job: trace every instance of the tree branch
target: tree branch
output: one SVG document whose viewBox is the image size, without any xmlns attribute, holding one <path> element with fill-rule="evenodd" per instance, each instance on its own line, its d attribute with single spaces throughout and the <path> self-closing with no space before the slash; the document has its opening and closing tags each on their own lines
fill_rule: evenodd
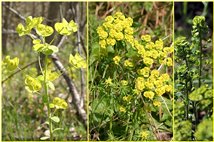
<svg viewBox="0 0 214 142">
<path fill-rule="evenodd" d="M 2 81 L 2 84 L 6 82 L 7 80 L 11 78 L 15 75 L 21 71 L 34 64 L 38 62 L 38 60 L 32 62 L 31 63 L 26 65 L 15 72 L 10 75 L 5 79 Z"/>
</svg>

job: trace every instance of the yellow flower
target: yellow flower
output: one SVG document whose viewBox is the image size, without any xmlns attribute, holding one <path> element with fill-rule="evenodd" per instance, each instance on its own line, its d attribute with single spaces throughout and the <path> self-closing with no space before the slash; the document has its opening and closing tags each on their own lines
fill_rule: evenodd
<svg viewBox="0 0 214 142">
<path fill-rule="evenodd" d="M 147 131 L 142 131 L 141 134 L 142 139 L 147 139 L 149 134 L 149 132 Z"/>
<path fill-rule="evenodd" d="M 163 48 L 163 41 L 160 39 L 156 41 L 155 44 L 155 48 L 159 50 L 162 50 Z"/>
<path fill-rule="evenodd" d="M 115 64 L 118 65 L 121 59 L 121 57 L 119 56 L 115 56 L 113 59 Z"/>
<path fill-rule="evenodd" d="M 34 78 L 28 75 L 26 75 L 25 79 L 25 83 L 26 87 L 25 87 L 27 91 L 32 92 L 32 93 L 37 92 L 41 90 L 42 86 L 41 82 L 36 78 Z"/>
<path fill-rule="evenodd" d="M 150 42 L 146 44 L 145 48 L 150 50 L 154 48 L 153 47 L 156 45 L 152 42 Z"/>
<path fill-rule="evenodd" d="M 12 59 L 10 59 L 10 56 L 6 56 L 3 63 L 6 67 L 7 70 L 11 71 L 15 70 L 18 66 L 19 62 L 19 58 L 16 57 Z"/>
<path fill-rule="evenodd" d="M 174 50 L 174 48 L 172 47 L 166 47 L 163 49 L 164 53 L 168 54 L 173 52 Z"/>
<path fill-rule="evenodd" d="M 134 32 L 133 28 L 129 27 L 125 28 L 124 32 L 127 34 L 132 35 Z"/>
<path fill-rule="evenodd" d="M 153 62 L 153 59 L 146 57 L 143 59 L 143 61 L 146 65 L 150 65 L 149 66 L 153 64 L 154 60 Z"/>
<path fill-rule="evenodd" d="M 114 19 L 112 16 L 108 16 L 105 18 L 105 22 L 109 22 L 112 23 Z"/>
<path fill-rule="evenodd" d="M 126 109 L 122 106 L 120 106 L 119 111 L 125 113 L 126 111 Z"/>
<path fill-rule="evenodd" d="M 138 72 L 139 74 L 144 76 L 145 77 L 149 77 L 150 73 L 150 68 L 149 67 L 145 67 L 142 69 L 138 70 Z"/>
<path fill-rule="evenodd" d="M 113 29 L 110 29 L 109 36 L 113 38 L 116 36 L 114 35 L 118 33 Z"/>
<path fill-rule="evenodd" d="M 161 102 L 159 101 L 154 101 L 153 104 L 154 106 L 159 107 L 161 104 Z"/>
<path fill-rule="evenodd" d="M 135 88 L 140 91 L 144 91 L 143 90 L 145 87 L 144 82 L 145 82 L 143 77 L 138 77 L 135 82 Z"/>
<path fill-rule="evenodd" d="M 159 56 L 159 52 L 158 54 L 157 50 L 151 50 L 150 53 L 151 51 L 151 56 L 153 59 L 157 59 Z"/>
<path fill-rule="evenodd" d="M 149 35 L 143 35 L 142 34 L 141 39 L 147 42 L 150 42 L 151 40 L 151 36 Z"/>
<path fill-rule="evenodd" d="M 133 67 L 134 65 L 131 61 L 127 60 L 124 61 L 124 66 L 127 67 Z"/>
<path fill-rule="evenodd" d="M 137 89 L 133 89 L 133 93 L 137 95 L 138 95 L 142 92 Z"/>
<path fill-rule="evenodd" d="M 100 39 L 106 39 L 108 37 L 108 33 L 105 31 L 104 30 L 102 26 L 100 26 L 97 28 L 97 32 L 98 34 Z"/>
<path fill-rule="evenodd" d="M 99 43 L 100 47 L 102 48 L 106 48 L 106 41 L 104 40 L 100 40 Z"/>
<path fill-rule="evenodd" d="M 163 84 L 162 80 L 158 79 L 159 80 L 154 81 L 155 86 L 158 88 L 162 87 L 163 85 Z"/>
<path fill-rule="evenodd" d="M 116 32 L 114 36 L 115 38 L 115 39 L 119 41 L 123 39 L 124 37 L 123 33 L 121 32 L 117 32 L 117 34 Z"/>
<path fill-rule="evenodd" d="M 112 85 L 113 83 L 112 84 L 112 79 L 109 77 L 106 81 L 105 79 L 105 84 L 108 85 Z"/>
<path fill-rule="evenodd" d="M 156 92 L 158 96 L 162 96 L 165 92 L 165 87 L 163 86 L 159 88 L 156 88 L 155 91 Z"/>
<path fill-rule="evenodd" d="M 134 39 L 133 35 L 125 34 L 125 38 L 128 43 L 129 41 L 129 43 L 134 45 Z"/>
<path fill-rule="evenodd" d="M 173 85 L 165 85 L 164 88 L 165 86 L 165 91 L 168 92 L 170 92 L 171 93 L 173 89 L 172 86 Z"/>
<path fill-rule="evenodd" d="M 110 37 L 106 39 L 107 44 L 113 46 L 116 44 L 116 40 L 112 38 L 111 39 Z"/>
<path fill-rule="evenodd" d="M 153 83 L 148 81 L 146 83 L 145 81 L 145 86 L 149 89 L 153 89 L 154 87 Z"/>
<path fill-rule="evenodd" d="M 152 99 L 153 99 L 154 95 L 155 95 L 154 92 L 150 91 L 146 91 L 146 93 L 145 91 L 143 95 L 147 98 Z"/>
<path fill-rule="evenodd" d="M 121 84 L 124 86 L 127 86 L 128 85 L 128 81 L 124 80 L 121 80 Z"/>
<path fill-rule="evenodd" d="M 131 96 L 129 94 L 128 96 L 124 96 L 123 99 L 124 101 L 129 102 L 131 100 Z"/>
<path fill-rule="evenodd" d="M 165 64 L 168 66 L 172 66 L 173 65 L 172 61 L 173 60 L 169 57 L 165 59 Z"/>
<path fill-rule="evenodd" d="M 118 12 L 117 12 L 112 16 L 115 18 L 119 18 L 124 15 L 122 14 L 124 13 Z"/>
<path fill-rule="evenodd" d="M 151 71 L 151 75 L 157 78 L 159 75 L 159 71 L 155 69 Z"/>
<path fill-rule="evenodd" d="M 164 82 L 166 82 L 170 80 L 170 78 L 168 74 L 167 73 L 163 74 L 158 78 Z"/>
</svg>

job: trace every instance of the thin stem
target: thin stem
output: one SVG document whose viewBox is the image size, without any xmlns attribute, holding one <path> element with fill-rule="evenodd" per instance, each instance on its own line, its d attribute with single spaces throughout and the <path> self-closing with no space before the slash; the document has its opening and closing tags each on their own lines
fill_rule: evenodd
<svg viewBox="0 0 214 142">
<path fill-rule="evenodd" d="M 50 97 L 48 93 L 47 77 L 47 71 L 48 57 L 49 56 L 45 55 L 45 63 L 44 78 L 44 82 L 45 90 L 45 94 L 47 97 L 48 103 L 47 101 L 48 115 L 49 126 L 50 136 L 50 141 L 53 141 L 52 131 L 52 127 L 51 114 L 49 105 L 50 103 Z"/>
</svg>

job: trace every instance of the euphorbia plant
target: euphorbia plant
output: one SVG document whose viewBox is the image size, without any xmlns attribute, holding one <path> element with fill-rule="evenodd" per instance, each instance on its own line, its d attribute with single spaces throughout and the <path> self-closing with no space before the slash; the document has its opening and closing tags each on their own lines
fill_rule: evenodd
<svg viewBox="0 0 214 142">
<path fill-rule="evenodd" d="M 172 110 L 172 84 L 171 75 L 168 71 L 173 65 L 171 55 L 173 51 L 173 46 L 165 47 L 163 39 L 153 40 L 150 35 L 141 35 L 141 38 L 137 38 L 133 24 L 133 19 L 130 17 L 126 17 L 122 12 L 116 12 L 115 14 L 107 16 L 102 24 L 96 28 L 99 39 L 99 45 L 92 47 L 90 68 L 91 72 L 95 74 L 91 79 L 91 108 L 92 106 L 90 117 L 91 127 L 91 132 L 99 133 L 99 129 L 103 139 L 112 140 L 116 140 L 119 138 L 123 140 L 160 140 L 159 134 L 165 132 L 170 133 L 172 124 L 170 123 L 172 116 L 171 112 Z M 101 133 L 102 128 L 107 131 L 107 135 Z M 95 58 L 99 64 L 94 65 L 93 62 Z M 103 108 L 107 108 L 104 111 Z"/>
<path fill-rule="evenodd" d="M 54 29 L 59 34 L 64 36 L 68 36 L 77 31 L 77 24 L 72 20 L 68 23 L 63 17 L 62 22 L 56 22 L 53 28 L 47 25 L 42 24 L 44 17 L 36 17 L 34 18 L 30 16 L 25 19 L 25 25 L 21 24 L 21 23 L 17 26 L 16 30 L 20 36 L 30 36 L 32 40 L 33 45 L 33 49 L 38 56 L 39 60 L 39 67 L 41 71 L 41 75 L 35 77 L 28 75 L 25 76 L 25 85 L 26 90 L 32 93 L 36 93 L 42 95 L 42 99 L 47 108 L 47 119 L 46 123 L 49 128 L 48 132 L 40 139 L 43 140 L 49 139 L 50 140 L 54 140 L 54 135 L 53 137 L 54 132 L 59 130 L 63 130 L 63 128 L 55 127 L 60 121 L 60 114 L 63 110 L 67 109 L 68 105 L 66 101 L 58 97 L 53 98 L 50 93 L 49 89 L 53 90 L 55 89 L 53 81 L 59 77 L 59 73 L 50 71 L 52 70 L 48 65 L 49 59 L 49 55 L 57 53 L 60 50 L 56 46 L 52 44 L 54 39 L 49 43 L 46 42 L 46 37 L 50 36 L 54 33 Z M 71 65 L 78 69 L 86 67 L 86 63 L 84 59 L 77 52 L 74 58 L 71 54 L 69 61 Z M 44 56 L 44 66 L 41 65 L 40 61 L 40 56 L 42 53 Z M 5 61 L 7 63 L 13 64 L 8 61 L 10 57 L 7 57 Z M 16 62 L 13 66 L 16 66 Z"/>
<path fill-rule="evenodd" d="M 212 105 L 212 81 L 210 81 L 209 69 L 205 69 L 212 64 L 211 57 L 208 52 L 205 54 L 204 50 L 206 50 L 207 46 L 210 41 L 207 35 L 209 33 L 207 24 L 204 16 L 195 16 L 192 22 L 192 35 L 191 39 L 184 37 L 178 37 L 175 42 L 175 60 L 177 64 L 175 74 L 175 114 L 175 131 L 174 140 L 212 140 L 212 136 L 211 133 L 202 134 L 207 130 L 199 124 L 201 123 L 212 126 L 212 112 L 213 114 Z M 191 131 L 193 133 L 184 133 Z M 207 43 L 202 45 L 202 42 Z"/>
</svg>

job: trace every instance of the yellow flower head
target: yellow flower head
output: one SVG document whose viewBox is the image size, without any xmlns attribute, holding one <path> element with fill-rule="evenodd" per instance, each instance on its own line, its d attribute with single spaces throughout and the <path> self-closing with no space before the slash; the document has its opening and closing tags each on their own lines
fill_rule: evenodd
<svg viewBox="0 0 214 142">
<path fill-rule="evenodd" d="M 173 64 L 172 59 L 169 57 L 165 59 L 165 64 L 168 66 L 172 66 Z"/>
<path fill-rule="evenodd" d="M 105 22 L 107 22 L 112 23 L 114 19 L 112 16 L 108 16 L 105 18 Z"/>
<path fill-rule="evenodd" d="M 128 81 L 124 80 L 121 80 L 121 84 L 124 86 L 127 86 L 128 85 Z"/>
<path fill-rule="evenodd" d="M 153 104 L 154 106 L 159 107 L 161 104 L 161 102 L 159 101 L 154 101 Z"/>
<path fill-rule="evenodd" d="M 147 131 L 142 131 L 141 134 L 142 139 L 147 139 L 149 135 L 149 132 Z"/>
<path fill-rule="evenodd" d="M 126 109 L 122 106 L 120 106 L 119 109 L 120 112 L 125 113 L 126 111 Z"/>
<path fill-rule="evenodd" d="M 144 63 L 149 66 L 153 64 L 154 61 L 152 61 L 154 60 L 148 57 L 145 57 L 143 60 Z"/>
<path fill-rule="evenodd" d="M 159 79 L 157 80 L 155 80 L 154 83 L 155 87 L 160 88 L 162 85 L 163 87 L 163 81 Z"/>
<path fill-rule="evenodd" d="M 159 75 L 159 71 L 155 69 L 151 71 L 151 76 L 153 76 L 157 78 Z"/>
<path fill-rule="evenodd" d="M 125 60 L 124 62 L 124 66 L 127 67 L 133 67 L 135 65 L 129 60 Z"/>
<path fill-rule="evenodd" d="M 166 82 L 170 80 L 170 78 L 168 74 L 167 73 L 163 74 L 158 78 L 164 82 Z"/>
<path fill-rule="evenodd" d="M 155 48 L 159 50 L 162 50 L 163 48 L 163 41 L 160 39 L 156 41 L 155 44 Z"/>
<path fill-rule="evenodd" d="M 165 91 L 171 93 L 172 93 L 173 88 L 172 85 L 165 85 L 164 88 L 165 86 Z"/>
<path fill-rule="evenodd" d="M 147 42 L 150 42 L 151 40 L 151 36 L 149 35 L 143 35 L 142 34 L 141 39 Z"/>
<path fill-rule="evenodd" d="M 145 91 L 143 95 L 147 98 L 152 99 L 153 99 L 154 95 L 155 95 L 154 92 L 150 91 L 146 91 L 146 93 Z"/>
<path fill-rule="evenodd" d="M 121 59 L 121 57 L 119 56 L 115 56 L 113 59 L 115 64 L 118 65 Z"/>
<path fill-rule="evenodd" d="M 146 87 L 151 90 L 152 89 L 154 88 L 154 84 L 152 82 L 146 81 L 145 84 Z"/>
<path fill-rule="evenodd" d="M 106 41 L 104 40 L 100 40 L 99 43 L 100 47 L 105 49 L 106 47 Z"/>
<path fill-rule="evenodd" d="M 112 80 L 109 76 L 109 78 L 105 80 L 105 84 L 108 85 L 112 85 L 113 83 L 112 84 Z"/>
<path fill-rule="evenodd" d="M 165 92 L 165 87 L 163 86 L 159 88 L 154 89 L 156 90 L 155 91 L 158 96 L 162 96 Z"/>
<path fill-rule="evenodd" d="M 111 39 L 110 37 L 106 39 L 107 44 L 113 46 L 116 44 L 116 40 L 112 38 Z"/>
<path fill-rule="evenodd" d="M 138 77 L 135 82 L 135 88 L 140 91 L 144 91 L 143 90 L 145 87 L 144 82 L 145 82 L 143 77 Z"/>
<path fill-rule="evenodd" d="M 129 102 L 130 101 L 132 97 L 129 95 L 128 96 L 124 96 L 123 99 L 124 101 Z"/>
<path fill-rule="evenodd" d="M 10 71 L 11 71 L 15 70 L 18 66 L 19 62 L 19 58 L 16 57 L 12 59 L 10 59 L 10 56 L 6 56 L 4 60 L 3 64 L 6 65 L 6 69 Z"/>
<path fill-rule="evenodd" d="M 145 67 L 142 69 L 138 70 L 138 72 L 139 74 L 144 76 L 145 77 L 149 77 L 150 73 L 150 68 L 149 67 Z"/>
</svg>

